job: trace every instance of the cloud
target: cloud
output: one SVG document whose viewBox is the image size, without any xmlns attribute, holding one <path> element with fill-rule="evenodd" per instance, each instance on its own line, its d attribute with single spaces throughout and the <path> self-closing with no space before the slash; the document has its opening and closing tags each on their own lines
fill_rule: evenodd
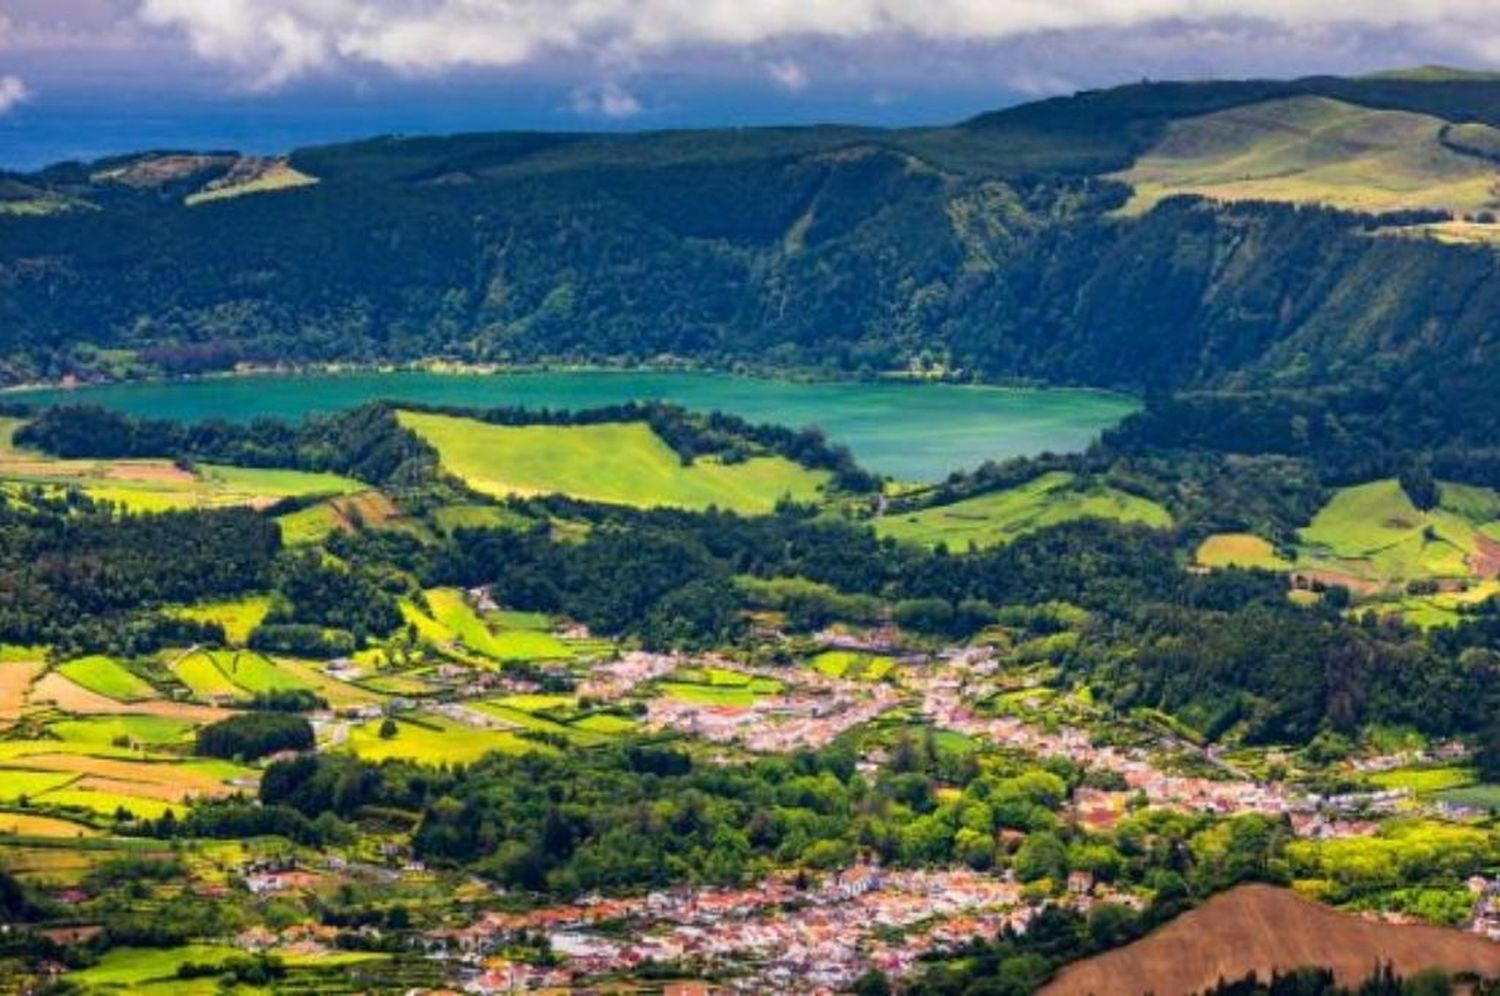
<svg viewBox="0 0 1500 996">
<path fill-rule="evenodd" d="M 571 105 L 574 112 L 584 116 L 594 116 L 620 120 L 636 116 L 644 109 L 638 98 L 615 82 L 608 82 L 596 89 L 581 88 L 573 90 Z"/>
<path fill-rule="evenodd" d="M 810 82 L 810 75 L 801 63 L 791 59 L 784 58 L 767 62 L 765 68 L 772 81 L 781 89 L 794 93 L 804 90 Z"/>
<path fill-rule="evenodd" d="M 1262 25 L 1264 44 L 1274 48 L 1276 34 L 1312 28 L 1398 31 L 1433 44 L 1451 45 L 1456 58 L 1500 58 L 1500 19 L 1494 15 L 1494 0 L 1346 0 L 1338 4 L 1288 0 L 1068 0 L 1043 4 L 1032 0 L 139 0 L 139 18 L 152 29 L 181 33 L 198 57 L 237 68 L 256 86 L 271 87 L 305 75 L 349 65 L 375 65 L 405 73 L 438 73 L 456 67 L 516 67 L 558 55 L 591 59 L 605 65 L 631 64 L 672 51 L 700 48 L 765 46 L 814 41 L 908 40 L 915 43 L 966 46 L 1058 32 L 1143 30 L 1184 37 L 1226 21 Z M 800 63 L 775 61 L 766 65 L 777 84 L 796 89 Z"/>
<path fill-rule="evenodd" d="M 14 75 L 2 75 L 0 79 L 0 115 L 7 114 L 21 104 L 31 99 L 32 93 L 23 80 Z"/>
</svg>

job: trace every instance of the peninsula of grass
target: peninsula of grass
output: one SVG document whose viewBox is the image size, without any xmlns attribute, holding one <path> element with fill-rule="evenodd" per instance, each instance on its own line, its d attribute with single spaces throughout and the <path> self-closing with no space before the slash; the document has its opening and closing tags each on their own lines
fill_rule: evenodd
<svg viewBox="0 0 1500 996">
<path fill-rule="evenodd" d="M 759 456 L 734 464 L 705 456 L 688 465 L 644 422 L 563 425 L 498 426 L 460 417 L 401 411 L 400 423 L 420 435 L 439 452 L 443 467 L 477 491 L 497 497 L 560 494 L 591 501 L 637 507 L 675 507 L 700 510 L 711 506 L 747 514 L 770 513 L 784 496 L 803 502 L 815 501 L 831 478 L 827 472 L 809 469 L 779 456 Z"/>
</svg>

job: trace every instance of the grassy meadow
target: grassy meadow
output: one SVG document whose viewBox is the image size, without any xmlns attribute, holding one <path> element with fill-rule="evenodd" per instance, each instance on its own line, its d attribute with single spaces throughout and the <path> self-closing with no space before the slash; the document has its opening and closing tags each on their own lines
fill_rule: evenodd
<svg viewBox="0 0 1500 996">
<path fill-rule="evenodd" d="M 1455 150 L 1442 140 L 1445 121 L 1424 114 L 1370 109 L 1323 97 L 1305 96 L 1230 109 L 1172 123 L 1159 144 L 1117 177 L 1136 189 L 1126 212 L 1142 214 L 1169 195 L 1194 194 L 1224 201 L 1273 201 L 1323 205 L 1374 213 L 1414 209 L 1446 210 L 1461 214 L 1485 210 L 1493 204 L 1497 171 L 1493 160 Z M 1473 144 L 1492 141 L 1500 131 L 1478 124 Z"/>
<path fill-rule="evenodd" d="M 1244 533 L 1225 533 L 1208 536 L 1196 550 L 1194 560 L 1199 565 L 1216 568 L 1234 567 L 1275 571 L 1283 571 L 1292 568 L 1292 563 L 1278 555 L 1271 543 L 1255 535 Z"/>
<path fill-rule="evenodd" d="M 348 748 L 361 759 L 375 762 L 396 759 L 431 765 L 471 763 L 492 752 L 517 754 L 532 751 L 549 751 L 554 749 L 537 742 L 524 739 L 511 730 L 475 728 L 434 714 L 420 714 L 395 721 L 396 733 L 384 738 L 380 732 L 383 722 L 378 720 L 358 725 L 349 731 Z"/>
<path fill-rule="evenodd" d="M 1359 578 L 1382 584 L 1422 579 L 1473 579 L 1482 559 L 1494 556 L 1485 549 L 1493 545 L 1499 550 L 1500 496 L 1484 488 L 1442 484 L 1438 508 L 1424 511 L 1416 508 L 1394 478 L 1339 489 L 1299 535 L 1306 557 Z"/>
<path fill-rule="evenodd" d="M 440 648 L 459 643 L 469 651 L 498 662 L 567 659 L 573 656 L 572 647 L 544 629 L 549 621 L 543 617 L 530 614 L 508 613 L 496 614 L 495 625 L 475 611 L 457 589 L 438 588 L 424 593 L 428 608 L 426 612 L 410 601 L 403 602 L 401 608 L 406 621 L 415 627 L 420 637 Z"/>
<path fill-rule="evenodd" d="M 432 444 L 439 451 L 444 467 L 479 492 L 495 496 L 562 494 L 593 501 L 637 507 L 719 508 L 745 513 L 769 513 L 784 495 L 806 502 L 815 499 L 829 480 L 827 472 L 810 470 L 780 457 L 756 457 L 735 465 L 704 458 L 688 466 L 644 423 L 619 423 L 582 426 L 499 426 L 443 415 L 401 412 L 400 421 Z"/>
<path fill-rule="evenodd" d="M 1086 518 L 1101 518 L 1165 529 L 1172 525 L 1171 514 L 1155 502 L 1105 486 L 1075 488 L 1075 476 L 1065 472 L 1049 472 L 1017 487 L 922 510 L 879 517 L 873 521 L 878 535 L 929 547 L 942 543 L 955 550 L 967 549 L 971 545 L 981 548 L 1003 545 L 1019 537 L 1058 524 Z"/>
</svg>

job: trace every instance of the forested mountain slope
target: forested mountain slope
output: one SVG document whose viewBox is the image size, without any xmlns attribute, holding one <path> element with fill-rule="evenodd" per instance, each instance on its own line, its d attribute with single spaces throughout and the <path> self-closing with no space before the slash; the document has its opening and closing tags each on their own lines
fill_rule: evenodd
<svg viewBox="0 0 1500 996">
<path fill-rule="evenodd" d="M 1500 84 L 1483 77 L 1430 73 L 1369 78 L 1138 85 L 1039 102 L 941 129 L 758 129 L 617 136 L 506 134 L 373 141 L 296 151 L 284 162 L 242 160 L 231 154 L 151 154 L 6 178 L 0 186 L 0 375 L 11 381 L 130 364 L 174 372 L 252 360 L 402 359 L 438 355 L 473 361 L 678 358 L 863 373 L 921 364 L 967 374 L 1163 391 L 1298 391 L 1299 399 L 1399 431 L 1483 441 L 1485 421 L 1500 413 L 1493 334 L 1500 312 L 1499 258 L 1488 241 L 1486 178 L 1497 172 L 1490 126 L 1500 122 Z M 1263 194 L 1289 203 L 1169 197 L 1136 218 L 1126 213 L 1132 166 L 1183 148 L 1183 130 L 1234 108 L 1282 136 L 1306 107 L 1366 110 L 1421 127 L 1442 170 L 1461 177 L 1473 245 L 1449 244 L 1431 199 L 1381 196 L 1381 216 L 1322 208 L 1318 190 Z M 1317 168 L 1357 179 L 1368 134 L 1316 146 Z M 1234 142 L 1263 143 L 1266 127 L 1214 131 L 1211 152 L 1232 163 Z"/>
</svg>

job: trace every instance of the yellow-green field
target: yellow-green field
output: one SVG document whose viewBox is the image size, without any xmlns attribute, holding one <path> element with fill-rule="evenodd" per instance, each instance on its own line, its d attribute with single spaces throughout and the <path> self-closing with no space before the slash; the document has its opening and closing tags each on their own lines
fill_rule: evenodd
<svg viewBox="0 0 1500 996">
<path fill-rule="evenodd" d="M 811 666 L 819 673 L 831 678 L 856 680 L 881 681 L 895 668 L 895 661 L 888 657 L 841 650 L 832 650 L 821 653 L 812 659 Z"/>
<path fill-rule="evenodd" d="M 8 811 L 0 811 L 0 835 L 11 835 L 29 837 L 55 837 L 62 838 L 93 837 L 98 835 L 99 831 L 80 823 L 53 817 L 41 816 L 31 813 Z"/>
<path fill-rule="evenodd" d="M 187 470 L 167 460 L 125 460 L 59 459 L 15 447 L 12 437 L 23 421 L 12 418 L 0 418 L 0 483 L 12 485 L 39 485 L 60 488 L 76 488 L 98 500 L 113 502 L 132 512 L 155 512 L 186 508 L 268 504 L 282 498 L 324 494 L 335 495 L 348 494 L 364 489 L 364 485 L 337 475 L 273 469 L 253 469 L 204 464 Z"/>
<path fill-rule="evenodd" d="M 66 662 L 58 666 L 57 671 L 65 677 L 88 690 L 121 702 L 134 702 L 153 697 L 155 693 L 153 688 L 119 662 L 107 657 L 96 655 Z"/>
<path fill-rule="evenodd" d="M 1288 570 L 1293 564 L 1278 555 L 1271 543 L 1255 535 L 1243 533 L 1225 533 L 1208 536 L 1200 545 L 1195 554 L 1195 562 L 1203 566 L 1221 568 L 1234 567 L 1275 571 Z"/>
<path fill-rule="evenodd" d="M 1302 96 L 1225 110 L 1170 124 L 1163 139 L 1118 178 L 1136 188 L 1126 212 L 1141 213 L 1172 194 L 1195 194 L 1226 201 L 1258 200 L 1327 205 L 1375 213 L 1412 209 L 1448 210 L 1462 215 L 1494 206 L 1497 168 L 1491 159 L 1452 150 L 1440 140 L 1445 121 L 1417 113 L 1368 109 L 1325 97 Z M 1477 126 L 1487 133 L 1471 135 L 1474 146 L 1492 141 L 1494 129 Z"/>
<path fill-rule="evenodd" d="M 75 743 L 98 745 L 121 743 L 158 746 L 181 744 L 189 740 L 196 725 L 188 721 L 166 717 L 135 715 L 82 717 L 56 721 L 48 725 L 48 732 L 62 740 Z"/>
<path fill-rule="evenodd" d="M 319 182 L 317 178 L 300 172 L 284 161 L 278 161 L 268 165 L 265 169 L 242 180 L 230 180 L 187 196 L 184 202 L 190 207 L 249 195 L 271 193 L 314 185 Z"/>
<path fill-rule="evenodd" d="M 423 715 L 412 721 L 396 720 L 397 732 L 393 737 L 382 738 L 379 731 L 384 721 L 376 720 L 355 727 L 349 732 L 348 747 L 361 759 L 377 762 L 389 759 L 407 760 L 430 765 L 471 763 L 489 753 L 521 753 L 553 749 L 525 739 L 510 731 L 469 727 L 437 715 Z"/>
<path fill-rule="evenodd" d="M 934 546 L 941 542 L 956 550 L 967 549 L 970 544 L 982 548 L 1006 544 L 1023 535 L 1055 525 L 1086 518 L 1100 518 L 1167 529 L 1173 523 L 1168 511 L 1154 502 L 1103 485 L 1076 489 L 1074 475 L 1064 472 L 1050 472 L 1017 487 L 919 511 L 882 516 L 874 520 L 876 533 L 906 542 Z"/>
<path fill-rule="evenodd" d="M 233 645 L 243 645 L 248 639 L 251 632 L 263 622 L 271 607 L 270 597 L 255 595 L 236 600 L 207 603 L 174 610 L 173 614 L 185 619 L 207 623 L 218 623 L 224 630 L 226 639 Z"/>
<path fill-rule="evenodd" d="M 200 649 L 174 657 L 169 665 L 171 671 L 192 693 L 197 700 L 209 702 L 237 702 L 247 700 L 253 695 L 282 691 L 310 690 L 324 699 L 336 709 L 382 702 L 381 696 L 333 678 L 311 663 L 285 658 L 273 658 L 252 650 L 216 650 Z"/>
<path fill-rule="evenodd" d="M 439 507 L 431 512 L 432 522 L 441 533 L 450 534 L 460 529 L 509 528 L 525 529 L 533 521 L 512 510 L 496 505 L 468 504 L 456 504 Z"/>
<path fill-rule="evenodd" d="M 1484 488 L 1442 484 L 1440 506 L 1426 511 L 1416 509 L 1395 479 L 1388 479 L 1340 489 L 1299 534 L 1307 563 L 1321 563 L 1332 569 L 1378 584 L 1424 579 L 1463 579 L 1476 577 L 1488 559 L 1487 549 L 1496 544 L 1500 496 Z"/>
<path fill-rule="evenodd" d="M 497 661 L 556 660 L 569 658 L 574 653 L 568 645 L 550 633 L 527 628 L 504 628 L 492 625 L 472 608 L 458 589 L 441 588 L 424 592 L 430 612 L 425 612 L 408 601 L 400 606 L 407 622 L 415 626 L 420 637 L 441 648 L 459 641 L 468 650 Z M 534 622 L 533 618 L 510 613 L 511 622 Z M 503 620 L 506 615 L 500 614 L 496 622 Z"/>
<path fill-rule="evenodd" d="M 376 491 L 365 491 L 355 494 L 340 496 L 276 517 L 284 540 L 289 546 L 321 542 L 334 532 L 353 532 L 358 528 L 383 526 L 398 518 L 399 511 L 388 497 Z"/>
<path fill-rule="evenodd" d="M 702 509 L 712 506 L 748 514 L 770 512 L 784 495 L 804 502 L 816 499 L 829 480 L 828 473 L 802 467 L 781 457 L 756 457 L 739 464 L 725 464 L 705 457 L 688 466 L 644 423 L 621 423 L 581 426 L 499 426 L 443 415 L 403 412 L 399 420 L 438 449 L 444 467 L 477 491 L 494 496 L 563 494 L 587 500 L 639 507 L 663 506 Z"/>
</svg>

